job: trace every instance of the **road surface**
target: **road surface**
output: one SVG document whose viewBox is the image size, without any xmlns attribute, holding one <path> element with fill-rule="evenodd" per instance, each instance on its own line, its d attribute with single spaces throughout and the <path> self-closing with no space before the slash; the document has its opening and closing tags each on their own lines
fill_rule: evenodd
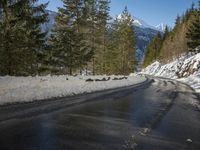
<svg viewBox="0 0 200 150">
<path fill-rule="evenodd" d="M 199 95 L 195 93 L 193 89 L 186 85 L 179 82 L 165 79 L 148 77 L 147 81 L 141 84 L 114 90 L 110 90 L 77 96 L 38 102 L 0 106 L 0 150 L 119 150 L 123 149 L 152 150 L 200 150 L 200 120 Z"/>
</svg>

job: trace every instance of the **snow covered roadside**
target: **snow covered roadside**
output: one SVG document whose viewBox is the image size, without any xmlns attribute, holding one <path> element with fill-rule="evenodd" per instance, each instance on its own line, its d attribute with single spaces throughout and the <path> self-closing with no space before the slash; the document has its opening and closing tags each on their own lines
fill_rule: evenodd
<svg viewBox="0 0 200 150">
<path fill-rule="evenodd" d="M 130 76 L 129 75 L 127 79 L 117 80 L 112 80 L 115 78 L 120 78 L 120 76 L 110 76 L 110 79 L 109 78 L 108 76 L 79 76 L 75 77 L 69 76 L 59 76 L 27 77 L 16 77 L 7 76 L 3 77 L 0 77 L 0 105 L 8 103 L 21 102 L 30 102 L 36 100 L 40 100 L 52 98 L 57 97 L 62 97 L 74 95 L 78 94 L 87 93 L 120 87 L 128 86 L 140 83 L 146 81 L 145 77 L 137 76 Z M 91 79 L 109 79 L 108 81 L 99 81 L 87 82 L 85 81 L 90 78 Z"/>
<path fill-rule="evenodd" d="M 178 80 L 185 83 L 189 85 L 193 88 L 198 92 L 200 93 L 200 53 L 197 54 L 192 56 L 190 56 L 186 55 L 181 57 L 170 63 L 163 65 L 161 63 L 157 62 L 155 62 L 144 69 L 143 69 L 142 73 L 145 74 L 156 76 L 164 77 Z"/>
<path fill-rule="evenodd" d="M 178 79 L 180 81 L 185 83 L 189 85 L 194 89 L 195 89 L 197 93 L 200 93 L 200 73 L 196 75 L 192 75 L 186 78 L 182 78 Z"/>
</svg>

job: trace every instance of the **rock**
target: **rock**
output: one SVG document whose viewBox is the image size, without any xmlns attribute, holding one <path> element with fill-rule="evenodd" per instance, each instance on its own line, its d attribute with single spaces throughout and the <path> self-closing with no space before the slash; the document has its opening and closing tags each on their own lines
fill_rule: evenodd
<svg viewBox="0 0 200 150">
<path fill-rule="evenodd" d="M 78 76 L 78 74 L 73 74 L 75 75 L 71 75 L 74 77 Z"/>
<path fill-rule="evenodd" d="M 113 79 L 111 80 L 120 80 L 127 79 L 129 78 L 125 76 L 123 77 L 116 78 L 116 77 Z"/>
<path fill-rule="evenodd" d="M 107 81 L 106 78 L 104 78 L 100 81 Z"/>
<path fill-rule="evenodd" d="M 129 78 L 125 76 L 121 79 L 127 79 Z"/>
<path fill-rule="evenodd" d="M 186 142 L 190 144 L 192 143 L 192 140 L 191 139 L 187 139 Z"/>
<path fill-rule="evenodd" d="M 125 144 L 123 145 L 123 149 L 128 150 L 135 150 L 138 145 L 136 141 L 136 139 L 133 135 L 129 140 L 125 141 Z"/>
<path fill-rule="evenodd" d="M 42 79 L 41 77 L 40 82 L 43 82 L 48 80 L 46 79 Z"/>
<path fill-rule="evenodd" d="M 111 79 L 114 80 L 119 80 L 119 79 L 115 77 L 116 78 Z"/>
<path fill-rule="evenodd" d="M 97 80 L 97 82 L 102 80 L 98 79 L 95 79 L 96 82 Z"/>
<path fill-rule="evenodd" d="M 108 81 L 112 78 L 110 77 L 108 77 L 107 80 Z"/>
<path fill-rule="evenodd" d="M 143 131 L 144 134 L 146 134 L 150 132 L 150 129 L 148 128 L 144 128 Z"/>
<path fill-rule="evenodd" d="M 86 82 L 93 82 L 95 80 L 88 78 L 90 79 L 86 79 Z"/>
<path fill-rule="evenodd" d="M 139 134 L 143 136 L 146 136 L 146 134 L 142 133 L 144 132 L 139 131 Z"/>
</svg>

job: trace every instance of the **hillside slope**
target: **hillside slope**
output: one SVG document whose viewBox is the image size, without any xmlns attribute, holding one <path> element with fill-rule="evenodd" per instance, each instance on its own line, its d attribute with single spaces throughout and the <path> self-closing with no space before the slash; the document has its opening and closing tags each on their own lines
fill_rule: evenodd
<svg viewBox="0 0 200 150">
<path fill-rule="evenodd" d="M 200 92 L 200 53 L 199 53 L 195 55 L 184 55 L 175 60 L 174 61 L 164 65 L 158 62 L 157 61 L 142 70 L 142 73 L 145 74 L 156 76 L 164 77 L 169 78 L 176 79 L 180 81 L 184 82 L 190 85 L 198 91 L 196 92 Z"/>
<path fill-rule="evenodd" d="M 143 28 L 136 26 L 135 25 L 134 31 L 135 29 L 136 37 L 136 49 L 137 49 L 136 53 L 136 57 L 138 61 L 143 61 L 143 59 L 145 51 L 146 46 L 149 44 L 151 40 L 155 37 L 158 32 L 159 31 L 149 28 Z"/>
</svg>

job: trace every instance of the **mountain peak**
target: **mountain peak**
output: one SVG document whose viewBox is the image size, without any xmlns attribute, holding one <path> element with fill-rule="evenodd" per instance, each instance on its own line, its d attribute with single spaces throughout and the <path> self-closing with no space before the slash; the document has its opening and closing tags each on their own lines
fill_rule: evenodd
<svg viewBox="0 0 200 150">
<path fill-rule="evenodd" d="M 163 32 L 165 29 L 167 25 L 163 23 L 161 23 L 157 25 L 154 27 L 158 30 Z"/>
<path fill-rule="evenodd" d="M 134 22 L 133 20 L 134 25 L 142 28 L 148 28 L 156 30 L 156 28 L 155 27 L 150 25 L 141 19 L 138 18 L 133 16 L 133 18 Z"/>
<path fill-rule="evenodd" d="M 148 28 L 156 30 L 158 29 L 156 28 L 155 27 L 150 25 L 141 19 L 137 18 L 138 17 L 133 16 L 133 24 L 138 27 L 143 28 Z M 117 17 L 117 19 L 121 19 L 121 15 L 120 13 Z"/>
</svg>

